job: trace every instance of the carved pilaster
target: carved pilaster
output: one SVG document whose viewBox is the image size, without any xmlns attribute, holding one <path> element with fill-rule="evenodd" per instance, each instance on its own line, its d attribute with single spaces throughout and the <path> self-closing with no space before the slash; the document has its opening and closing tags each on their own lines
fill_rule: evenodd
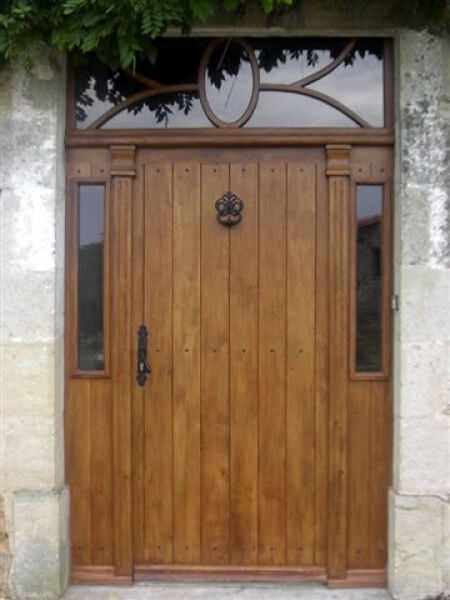
<svg viewBox="0 0 450 600">
<path fill-rule="evenodd" d="M 347 488 L 348 480 L 347 447 L 348 355 L 349 295 L 349 267 L 350 257 L 349 246 L 350 202 L 351 147 L 346 145 L 328 145 L 326 149 L 327 162 L 326 169 L 329 185 L 329 237 L 330 250 L 329 263 L 330 267 L 329 278 L 330 291 L 329 372 L 330 391 L 329 410 L 330 429 L 329 434 L 329 533 L 328 556 L 328 575 L 330 584 L 345 579 L 347 572 Z"/>
<path fill-rule="evenodd" d="M 135 177 L 136 173 L 135 164 L 136 147 L 133 145 L 116 145 L 111 147 L 112 160 L 111 175 L 125 177 Z"/>
<path fill-rule="evenodd" d="M 114 572 L 116 577 L 132 577 L 132 572 L 131 463 L 131 408 L 130 391 L 134 382 L 134 348 L 131 344 L 132 302 L 131 296 L 133 267 L 132 260 L 132 212 L 136 170 L 135 165 L 136 147 L 132 145 L 111 146 L 112 163 L 111 167 L 112 183 L 112 209 L 111 214 L 112 248 L 111 257 L 114 268 L 111 283 L 112 347 L 111 355 L 112 373 L 113 447 L 114 514 Z"/>
<path fill-rule="evenodd" d="M 346 176 L 350 175 L 351 171 L 350 161 L 351 157 L 351 145 L 327 145 L 326 150 L 327 161 L 326 168 L 326 176 Z"/>
</svg>

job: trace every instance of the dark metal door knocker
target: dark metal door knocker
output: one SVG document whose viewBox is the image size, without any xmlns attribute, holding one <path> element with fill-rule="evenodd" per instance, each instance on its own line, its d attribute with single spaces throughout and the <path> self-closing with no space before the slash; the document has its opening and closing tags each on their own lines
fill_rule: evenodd
<svg viewBox="0 0 450 600">
<path fill-rule="evenodd" d="M 217 213 L 217 219 L 219 223 L 225 226 L 230 227 L 238 224 L 241 220 L 244 207 L 244 202 L 229 190 L 220 198 L 216 201 L 215 206 Z"/>
</svg>

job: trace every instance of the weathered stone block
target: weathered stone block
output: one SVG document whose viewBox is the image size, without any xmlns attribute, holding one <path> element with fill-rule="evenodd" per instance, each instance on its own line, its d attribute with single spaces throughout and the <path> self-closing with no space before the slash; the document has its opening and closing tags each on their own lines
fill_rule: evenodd
<svg viewBox="0 0 450 600">
<path fill-rule="evenodd" d="M 11 553 L 9 536 L 6 525 L 4 502 L 4 498 L 0 496 L 0 600 L 9 600 L 11 597 L 10 583 L 9 581 L 12 558 Z"/>
<path fill-rule="evenodd" d="M 400 268 L 401 293 L 401 301 L 399 317 L 401 332 L 401 342 L 419 343 L 434 341 L 445 341 L 450 339 L 450 321 L 448 317 L 448 306 L 450 295 L 450 270 L 425 266 L 408 266 Z"/>
<path fill-rule="evenodd" d="M 390 496 L 389 527 L 389 588 L 395 600 L 419 600 L 428 596 L 436 596 L 445 591 L 445 576 L 446 568 L 443 555 L 444 539 L 446 535 L 445 528 L 445 518 L 446 502 L 442 499 L 430 496 L 419 497 L 398 495 L 391 490 Z"/>
<path fill-rule="evenodd" d="M 13 568 L 15 588 L 18 598 L 23 599 L 55 600 L 59 598 L 66 587 L 68 567 L 67 545 L 68 535 L 67 529 L 68 509 L 68 493 L 66 488 L 61 491 L 47 492 L 20 493 L 14 494 L 14 523 Z"/>
<path fill-rule="evenodd" d="M 450 254 L 449 250 L 450 200 L 448 195 L 449 191 L 444 189 L 441 182 L 441 186 L 416 186 L 408 185 L 401 189 L 397 202 L 402 206 L 398 216 L 401 220 L 401 228 L 399 232 L 401 236 L 401 264 L 406 265 L 417 265 L 424 264 L 449 266 Z"/>
<path fill-rule="evenodd" d="M 47 418 L 53 418 L 55 414 L 54 384 L 55 376 L 55 348 L 54 343 L 26 343 L 4 343 L 0 348 L 0 359 L 4 375 L 2 383 L 2 414 L 4 418 L 33 416 Z M 23 373 L 21 377 L 7 375 L 16 372 Z"/>
<path fill-rule="evenodd" d="M 55 421 L 53 416 L 47 418 L 38 416 L 16 416 L 3 418 L 2 444 L 4 455 L 8 457 L 3 469 L 2 486 L 5 490 L 35 489 L 37 490 L 55 487 Z"/>
<path fill-rule="evenodd" d="M 450 424 L 450 374 L 449 370 L 450 340 L 430 340 L 430 341 L 413 343 L 406 342 L 400 345 L 402 360 L 397 371 L 398 375 L 397 385 L 399 389 L 396 413 L 399 418 L 424 418 L 442 424 Z"/>
<path fill-rule="evenodd" d="M 448 142 L 449 123 L 442 117 L 441 108 L 442 98 L 448 93 L 446 75 L 448 68 L 448 56 L 445 43 L 441 38 L 433 36 L 426 32 L 402 31 L 399 38 L 399 79 L 397 88 L 399 92 L 399 111 L 397 116 L 400 122 L 399 132 L 401 148 L 400 163 L 402 180 L 410 185 L 440 186 L 445 176 L 445 167 Z"/>
<path fill-rule="evenodd" d="M 425 418 L 395 418 L 395 425 L 396 438 L 395 443 L 394 487 L 397 492 L 409 494 L 430 494 L 445 495 L 449 493 L 450 481 L 450 430 L 448 422 L 439 421 L 432 417 Z"/>
</svg>

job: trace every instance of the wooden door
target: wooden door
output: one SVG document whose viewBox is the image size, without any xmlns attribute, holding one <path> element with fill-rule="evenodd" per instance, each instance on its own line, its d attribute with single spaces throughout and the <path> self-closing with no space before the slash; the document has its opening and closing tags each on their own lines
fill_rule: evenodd
<svg viewBox="0 0 450 600">
<path fill-rule="evenodd" d="M 391 150 L 340 145 L 324 147 L 155 150 L 124 145 L 101 149 L 71 149 L 68 164 L 70 197 L 68 222 L 66 454 L 71 497 L 72 580 L 118 582 L 163 578 L 326 580 L 337 585 L 385 582 L 387 491 L 390 478 L 389 305 L 389 193 Z M 103 189 L 102 351 L 87 350 L 87 369 L 80 362 L 82 338 L 83 240 L 93 233 L 80 235 L 82 193 L 85 185 Z M 380 319 L 380 357 L 368 354 L 361 340 L 378 335 L 360 320 L 359 237 L 382 266 L 381 300 L 374 309 Z M 216 201 L 229 191 L 243 202 L 240 223 L 227 228 L 217 220 Z M 148 328 L 147 357 L 153 370 L 142 387 L 136 382 L 138 331 L 142 324 Z M 360 195 L 381 196 L 382 217 L 356 213 Z M 377 231 L 383 248 L 372 248 Z M 88 190 L 90 202 L 97 193 Z"/>
<path fill-rule="evenodd" d="M 318 208 L 318 178 L 324 179 L 323 165 L 298 153 L 262 153 L 258 159 L 243 151 L 239 159 L 225 152 L 211 161 L 206 152 L 181 159 L 169 154 L 164 161 L 151 156 L 142 163 L 143 192 L 144 300 L 143 321 L 149 330 L 149 359 L 153 370 L 140 398 L 141 439 L 135 450 L 134 461 L 143 465 L 136 496 L 140 501 L 136 507 L 135 554 L 138 575 L 164 573 L 169 566 L 176 573 L 212 569 L 226 573 L 235 567 L 279 573 L 302 567 L 317 575 L 315 567 L 324 563 L 324 525 L 326 521 L 326 457 L 319 451 L 327 427 L 316 379 L 322 375 L 323 355 L 317 359 L 317 342 L 322 343 L 324 314 L 316 315 L 317 286 L 324 288 L 324 277 L 316 281 L 316 223 L 324 222 L 325 196 Z M 216 201 L 230 190 L 244 203 L 240 223 L 226 227 L 217 220 Z"/>
</svg>

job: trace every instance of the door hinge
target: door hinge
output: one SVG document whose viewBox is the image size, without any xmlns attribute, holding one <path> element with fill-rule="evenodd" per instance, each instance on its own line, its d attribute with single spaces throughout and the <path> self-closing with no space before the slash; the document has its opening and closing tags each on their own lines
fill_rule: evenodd
<svg viewBox="0 0 450 600">
<path fill-rule="evenodd" d="M 398 312 L 400 308 L 400 304 L 399 295 L 397 294 L 393 294 L 391 297 L 391 309 L 396 312 Z"/>
</svg>

